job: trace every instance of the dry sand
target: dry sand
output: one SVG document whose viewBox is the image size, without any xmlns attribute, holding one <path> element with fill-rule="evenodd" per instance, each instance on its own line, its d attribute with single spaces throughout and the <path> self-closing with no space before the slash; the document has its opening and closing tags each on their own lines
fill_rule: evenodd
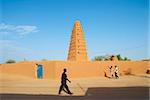
<svg viewBox="0 0 150 100">
<path fill-rule="evenodd" d="M 60 80 L 39 79 L 33 79 L 26 77 L 17 76 L 13 75 L 3 74 L 1 72 L 0 77 L 0 94 L 36 94 L 53 95 L 57 95 L 60 84 Z M 150 75 L 129 75 L 127 76 L 123 76 L 118 79 L 111 79 L 103 77 L 84 78 L 76 79 L 71 79 L 71 83 L 68 83 L 68 87 L 69 86 L 71 91 L 75 94 L 72 95 L 76 96 L 80 96 L 85 95 L 88 89 L 88 88 L 111 87 L 150 87 Z M 62 91 L 62 95 L 66 96 L 67 95 L 63 92 Z"/>
</svg>

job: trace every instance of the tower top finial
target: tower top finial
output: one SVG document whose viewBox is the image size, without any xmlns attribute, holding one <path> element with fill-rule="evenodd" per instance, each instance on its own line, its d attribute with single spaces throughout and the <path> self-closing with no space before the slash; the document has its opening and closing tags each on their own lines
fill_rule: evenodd
<svg viewBox="0 0 150 100">
<path fill-rule="evenodd" d="M 77 26 L 81 27 L 80 22 L 79 20 L 75 20 L 74 25 L 74 27 L 78 27 Z"/>
<path fill-rule="evenodd" d="M 81 22 L 77 19 L 77 21 L 76 19 L 74 23 L 79 23 Z"/>
</svg>

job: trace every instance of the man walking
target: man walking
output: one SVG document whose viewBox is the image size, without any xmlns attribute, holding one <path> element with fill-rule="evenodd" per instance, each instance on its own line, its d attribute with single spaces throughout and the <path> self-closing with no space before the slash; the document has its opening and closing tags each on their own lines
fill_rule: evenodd
<svg viewBox="0 0 150 100">
<path fill-rule="evenodd" d="M 114 71 L 116 80 L 118 77 L 119 79 L 118 72 L 118 68 L 119 67 L 115 66 L 115 70 Z"/>
<path fill-rule="evenodd" d="M 110 78 L 113 78 L 113 73 L 112 66 L 109 67 L 110 74 Z"/>
<path fill-rule="evenodd" d="M 67 87 L 67 82 L 68 80 L 71 84 L 71 82 L 67 77 L 67 73 L 66 75 L 67 69 L 65 67 L 63 74 L 62 72 L 61 81 L 61 85 L 59 89 L 59 93 L 60 95 L 62 90 L 63 90 L 67 93 L 70 94 L 74 94 L 72 93 L 71 93 L 68 86 Z M 66 90 L 65 91 L 65 89 L 66 89 Z"/>
</svg>

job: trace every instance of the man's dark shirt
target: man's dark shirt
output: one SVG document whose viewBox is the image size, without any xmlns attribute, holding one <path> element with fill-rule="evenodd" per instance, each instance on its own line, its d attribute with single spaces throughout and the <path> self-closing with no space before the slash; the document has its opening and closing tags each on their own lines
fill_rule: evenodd
<svg viewBox="0 0 150 100">
<path fill-rule="evenodd" d="M 65 72 L 62 73 L 61 82 L 62 84 L 66 84 L 66 83 L 68 79 L 67 78 L 67 74 L 66 76 Z"/>
</svg>

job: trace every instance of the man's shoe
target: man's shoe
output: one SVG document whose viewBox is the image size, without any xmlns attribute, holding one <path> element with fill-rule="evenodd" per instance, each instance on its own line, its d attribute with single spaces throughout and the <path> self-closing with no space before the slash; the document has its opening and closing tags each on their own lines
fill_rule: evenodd
<svg viewBox="0 0 150 100">
<path fill-rule="evenodd" d="M 69 92 L 68 94 L 72 95 L 74 93 Z"/>
</svg>

